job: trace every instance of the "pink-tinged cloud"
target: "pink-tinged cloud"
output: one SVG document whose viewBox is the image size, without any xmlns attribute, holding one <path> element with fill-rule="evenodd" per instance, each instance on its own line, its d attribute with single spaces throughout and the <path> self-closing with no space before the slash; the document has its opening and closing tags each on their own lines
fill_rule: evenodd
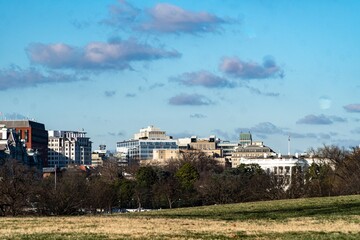
<svg viewBox="0 0 360 240">
<path fill-rule="evenodd" d="M 150 18 L 150 22 L 144 22 L 140 25 L 140 29 L 145 31 L 149 31 L 163 33 L 181 33 L 214 32 L 219 30 L 221 25 L 227 22 L 212 14 L 205 12 L 196 12 L 188 11 L 184 9 L 177 6 L 166 3 L 160 3 L 148 10 L 148 14 Z"/>
<path fill-rule="evenodd" d="M 360 113 L 360 104 L 350 104 L 345 106 L 344 105 L 344 109 L 348 112 L 351 112 Z"/>
<path fill-rule="evenodd" d="M 178 77 L 172 78 L 171 81 L 175 81 L 186 86 L 200 86 L 208 88 L 231 88 L 235 87 L 235 83 L 231 82 L 224 78 L 215 75 L 207 71 L 203 70 L 202 71 L 185 73 L 181 75 Z"/>
<path fill-rule="evenodd" d="M 262 64 L 254 62 L 246 62 L 236 57 L 224 57 L 221 62 L 219 67 L 222 72 L 232 77 L 246 80 L 253 79 L 261 79 L 281 77 L 281 79 L 284 75 L 283 71 L 276 63 L 272 58 L 265 58 Z"/>
<path fill-rule="evenodd" d="M 32 63 L 39 64 L 50 68 L 61 69 L 77 69 L 90 70 L 113 69 L 120 70 L 127 69 L 131 69 L 130 63 L 136 61 L 150 61 L 165 58 L 177 58 L 181 56 L 181 54 L 175 50 L 169 51 L 162 48 L 153 47 L 147 44 L 140 43 L 134 39 L 131 39 L 126 41 L 100 42 L 91 42 L 82 48 L 70 46 L 62 43 L 52 44 L 33 43 L 26 49 L 28 56 Z"/>
<path fill-rule="evenodd" d="M 16 66 L 13 66 L 7 69 L 0 69 L 0 90 L 5 90 L 15 88 L 22 88 L 35 87 L 39 85 L 45 84 L 49 84 L 67 82 L 72 82 L 76 81 L 87 80 L 87 78 L 79 77 L 75 75 L 71 75 L 50 71 L 45 74 L 33 68 L 28 69 L 24 70 Z"/>
<path fill-rule="evenodd" d="M 211 100 L 210 100 L 204 96 L 199 94 L 180 94 L 178 95 L 173 97 L 169 99 L 169 104 L 172 105 L 189 105 L 193 106 L 200 105 L 208 105 L 213 104 Z"/>
</svg>

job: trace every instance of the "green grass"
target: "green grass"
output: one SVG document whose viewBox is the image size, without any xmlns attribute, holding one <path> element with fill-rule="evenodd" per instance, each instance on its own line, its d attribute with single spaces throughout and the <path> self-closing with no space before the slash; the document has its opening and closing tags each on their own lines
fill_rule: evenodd
<svg viewBox="0 0 360 240">
<path fill-rule="evenodd" d="M 317 198 L 310 198 L 286 200 L 268 201 L 245 203 L 207 206 L 199 207 L 153 211 L 149 212 L 144 212 L 138 215 L 156 217 L 183 218 L 202 218 L 216 220 L 231 220 L 235 221 L 256 220 L 270 220 L 283 221 L 292 218 L 310 217 L 319 220 L 344 219 L 346 220 L 348 216 L 360 215 L 360 195 L 354 195 L 350 196 L 327 197 Z"/>
</svg>

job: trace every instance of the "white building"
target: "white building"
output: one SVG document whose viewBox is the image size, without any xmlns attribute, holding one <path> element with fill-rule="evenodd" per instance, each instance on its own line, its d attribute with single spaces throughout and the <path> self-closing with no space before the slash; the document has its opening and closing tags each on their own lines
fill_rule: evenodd
<svg viewBox="0 0 360 240">
<path fill-rule="evenodd" d="M 284 182 L 286 185 L 290 184 L 292 178 L 295 173 L 299 171 L 303 172 L 309 165 L 308 161 L 303 158 L 298 156 L 299 155 L 293 156 L 282 156 L 280 154 L 273 156 L 268 156 L 267 157 L 265 153 L 264 157 L 252 158 L 247 158 L 241 157 L 240 159 L 236 159 L 237 162 L 235 163 L 233 158 L 233 166 L 238 166 L 241 164 L 258 164 L 265 172 L 269 174 L 273 174 L 284 178 Z"/>
<path fill-rule="evenodd" d="M 149 160 L 153 159 L 153 149 L 178 149 L 178 146 L 176 140 L 173 140 L 170 136 L 166 136 L 166 132 L 159 129 L 153 126 L 150 126 L 146 128 L 140 129 L 139 133 L 134 133 L 134 139 L 127 140 L 125 141 L 117 142 L 117 146 L 116 151 L 122 158 L 127 160 L 130 164 L 134 161 Z"/>
<path fill-rule="evenodd" d="M 48 141 L 48 163 L 49 167 L 54 167 L 55 165 L 58 167 L 66 167 L 70 164 L 83 165 L 91 165 L 91 145 L 92 143 L 88 137 L 86 137 L 86 132 L 80 131 L 55 131 L 51 130 L 47 132 L 49 136 Z"/>
</svg>

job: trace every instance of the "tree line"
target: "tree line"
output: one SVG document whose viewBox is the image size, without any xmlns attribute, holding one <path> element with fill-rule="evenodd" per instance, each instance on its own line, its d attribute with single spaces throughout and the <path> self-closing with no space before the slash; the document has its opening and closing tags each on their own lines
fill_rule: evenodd
<svg viewBox="0 0 360 240">
<path fill-rule="evenodd" d="M 29 214 L 36 215 L 64 215 L 110 213 L 115 209 L 138 208 L 173 208 L 254 201 L 292 198 L 360 194 L 360 151 L 358 147 L 347 151 L 336 146 L 326 146 L 312 151 L 313 156 L 321 160 L 312 164 L 304 171 L 295 171 L 289 185 L 283 177 L 267 173 L 256 164 L 247 165 L 241 164 L 238 168 L 225 169 L 213 158 L 201 152 L 191 153 L 184 153 L 177 159 L 171 160 L 160 166 L 119 167 L 116 161 L 112 159 L 105 161 L 103 166 L 89 172 L 76 171 L 69 169 L 60 175 L 43 178 L 41 174 L 34 169 L 29 168 L 13 159 L 3 159 L 0 163 L 0 216 Z"/>
</svg>

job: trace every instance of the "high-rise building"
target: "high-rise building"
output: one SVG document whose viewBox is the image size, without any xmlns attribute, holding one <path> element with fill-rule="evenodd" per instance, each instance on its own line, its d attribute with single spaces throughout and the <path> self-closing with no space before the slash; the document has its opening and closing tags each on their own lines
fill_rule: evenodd
<svg viewBox="0 0 360 240">
<path fill-rule="evenodd" d="M 29 120 L 4 120 L 0 122 L 0 124 L 4 124 L 6 128 L 15 130 L 18 137 L 25 144 L 28 155 L 33 156 L 29 161 L 27 165 L 34 166 L 40 169 L 45 166 L 47 166 L 48 154 L 48 133 L 45 129 L 45 125 L 44 124 Z"/>
<path fill-rule="evenodd" d="M 81 165 L 91 165 L 91 149 L 92 143 L 88 137 L 86 137 L 86 132 L 80 131 L 55 131 L 51 130 L 49 132 L 48 149 L 49 147 L 48 158 L 49 166 L 52 167 L 66 167 L 70 164 Z"/>
<path fill-rule="evenodd" d="M 153 149 L 178 149 L 177 142 L 170 137 L 171 136 L 166 136 L 166 132 L 159 129 L 153 126 L 150 126 L 146 128 L 140 129 L 139 133 L 134 134 L 134 139 L 127 140 L 125 141 L 117 142 L 117 146 L 116 151 L 122 158 L 127 160 L 129 164 L 142 160 L 149 160 L 153 159 Z"/>
</svg>

